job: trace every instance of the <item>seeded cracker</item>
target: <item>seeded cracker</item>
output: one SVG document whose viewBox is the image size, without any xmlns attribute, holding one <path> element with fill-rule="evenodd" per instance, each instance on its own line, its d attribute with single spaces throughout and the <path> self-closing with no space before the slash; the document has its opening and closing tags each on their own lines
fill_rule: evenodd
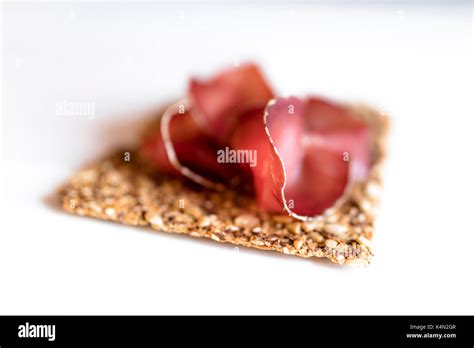
<svg viewBox="0 0 474 348">
<path fill-rule="evenodd" d="M 71 213 L 138 226 L 150 226 L 155 230 L 173 233 L 187 234 L 194 237 L 203 237 L 242 246 L 275 251 L 307 258 L 314 257 L 325 257 L 338 264 L 349 264 L 368 265 L 373 255 L 373 250 L 370 243 L 374 229 L 374 221 L 378 205 L 382 182 L 381 174 L 383 162 L 386 156 L 386 139 L 389 125 L 388 118 L 373 109 L 359 105 L 350 106 L 371 126 L 373 137 L 372 151 L 373 165 L 369 177 L 366 181 L 354 185 L 350 198 L 343 206 L 311 221 L 301 222 L 285 214 L 272 214 L 260 211 L 252 198 L 231 190 L 218 193 L 180 179 L 158 174 L 141 161 L 138 155 L 132 153 L 128 162 L 124 160 L 124 150 L 116 152 L 79 171 L 58 192 L 64 210 Z"/>
</svg>

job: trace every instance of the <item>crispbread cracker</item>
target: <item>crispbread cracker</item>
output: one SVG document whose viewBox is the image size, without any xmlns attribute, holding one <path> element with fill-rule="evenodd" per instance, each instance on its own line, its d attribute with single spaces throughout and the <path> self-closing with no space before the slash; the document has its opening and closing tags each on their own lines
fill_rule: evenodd
<svg viewBox="0 0 474 348">
<path fill-rule="evenodd" d="M 174 178 L 157 173 L 140 160 L 139 156 L 129 150 L 118 151 L 79 171 L 58 191 L 64 210 L 71 213 L 138 226 L 150 226 L 154 229 L 165 232 L 185 234 L 195 237 L 207 237 L 219 242 L 227 242 L 235 245 L 275 251 L 307 258 L 314 257 L 325 257 L 338 264 L 356 264 L 367 265 L 374 254 L 370 244 L 374 228 L 374 223 L 381 185 L 381 167 L 386 155 L 386 139 L 389 119 L 380 113 L 364 106 L 356 105 L 350 107 L 370 125 L 373 134 L 372 151 L 373 164 L 368 180 L 354 185 L 349 200 L 342 206 L 329 212 L 320 218 L 303 223 L 285 214 L 269 214 L 258 209 L 253 198 L 232 190 L 217 193 L 179 178 Z"/>
</svg>

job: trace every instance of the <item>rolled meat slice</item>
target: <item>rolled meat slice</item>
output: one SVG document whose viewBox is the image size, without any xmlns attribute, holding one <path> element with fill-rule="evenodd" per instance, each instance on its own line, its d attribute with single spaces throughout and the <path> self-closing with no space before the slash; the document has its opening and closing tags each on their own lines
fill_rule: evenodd
<svg viewBox="0 0 474 348">
<path fill-rule="evenodd" d="M 327 209 L 341 204 L 354 181 L 366 179 L 370 168 L 370 134 L 368 126 L 345 106 L 315 97 L 299 98 L 293 97 L 272 99 L 273 93 L 256 66 L 250 64 L 226 71 L 206 82 L 191 80 L 187 98 L 169 107 L 163 115 L 159 129 L 142 144 L 141 153 L 161 170 L 170 173 L 179 173 L 202 185 L 212 189 L 221 189 L 236 176 L 252 184 L 257 202 L 261 209 L 272 212 L 286 212 L 295 218 L 306 220 L 323 213 Z M 224 150 L 256 153 L 254 163 L 233 163 L 218 161 L 218 153 Z"/>
</svg>

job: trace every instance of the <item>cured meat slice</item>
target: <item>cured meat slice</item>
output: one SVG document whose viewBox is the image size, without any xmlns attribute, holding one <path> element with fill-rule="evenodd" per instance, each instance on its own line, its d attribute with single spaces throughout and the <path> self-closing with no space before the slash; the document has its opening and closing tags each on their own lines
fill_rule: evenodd
<svg viewBox="0 0 474 348">
<path fill-rule="evenodd" d="M 189 86 L 189 94 L 193 107 L 193 114 L 197 121 L 205 132 L 215 138 L 225 142 L 238 124 L 240 116 L 249 110 L 257 108 L 264 108 L 267 103 L 273 96 L 273 92 L 263 77 L 258 67 L 253 64 L 246 64 L 236 68 L 232 68 L 221 73 L 212 79 L 207 81 L 192 79 Z"/>
<path fill-rule="evenodd" d="M 188 98 L 169 107 L 161 119 L 161 127 L 142 144 L 141 153 L 162 170 L 174 174 L 179 173 L 209 188 L 220 189 L 237 176 L 241 182 L 251 183 L 259 206 L 264 210 L 272 212 L 287 212 L 294 217 L 304 220 L 323 213 L 326 209 L 337 206 L 344 201 L 353 181 L 365 179 L 370 168 L 370 136 L 368 126 L 344 106 L 315 97 L 301 98 L 292 97 L 271 99 L 273 94 L 255 65 L 250 64 L 221 73 L 207 82 L 192 80 L 190 84 Z M 251 152 L 256 154 L 254 163 L 231 163 L 218 161 L 218 154 L 223 148 L 227 151 Z"/>
<path fill-rule="evenodd" d="M 235 170 L 232 166 L 223 166 L 216 161 L 216 153 L 220 147 L 217 142 L 202 131 L 186 108 L 186 101 L 181 101 L 170 106 L 164 113 L 160 121 L 160 127 L 142 143 L 140 153 L 155 166 L 161 171 L 171 174 L 181 174 L 200 184 L 209 188 L 219 190 L 223 188 L 220 182 L 224 182 L 229 180 Z"/>
<path fill-rule="evenodd" d="M 216 160 L 216 153 L 227 145 L 232 132 L 238 127 L 240 117 L 250 110 L 256 107 L 264 108 L 268 101 L 273 97 L 273 93 L 260 72 L 257 66 L 253 64 L 246 64 L 225 71 L 208 81 L 192 79 L 189 86 L 188 97 L 169 107 L 165 112 L 161 120 L 161 127 L 150 137 L 145 140 L 141 147 L 141 153 L 159 169 L 169 173 L 179 173 L 209 188 L 222 189 L 221 183 L 228 183 L 238 176 L 244 179 L 249 174 L 245 167 L 230 163 L 221 163 Z"/>
<path fill-rule="evenodd" d="M 322 213 L 327 209 L 341 203 L 354 180 L 361 180 L 367 175 L 369 168 L 369 128 L 345 107 L 313 97 L 303 100 L 291 97 L 289 98 L 279 98 L 269 103 L 264 115 L 265 129 L 273 150 L 270 163 L 267 167 L 270 171 L 274 186 L 273 192 L 289 214 L 300 219 L 305 219 Z M 269 200 L 261 198 L 259 202 L 266 202 Z M 257 180 L 254 185 L 262 185 Z"/>
</svg>

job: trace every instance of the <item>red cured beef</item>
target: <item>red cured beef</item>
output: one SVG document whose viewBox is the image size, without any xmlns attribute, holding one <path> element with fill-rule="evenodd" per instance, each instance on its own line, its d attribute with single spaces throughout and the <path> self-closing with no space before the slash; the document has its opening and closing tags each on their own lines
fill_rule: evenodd
<svg viewBox="0 0 474 348">
<path fill-rule="evenodd" d="M 193 105 L 193 111 L 198 122 L 206 133 L 225 142 L 238 125 L 239 117 L 244 113 L 249 110 L 257 108 L 263 108 L 273 96 L 273 92 L 266 82 L 257 66 L 253 64 L 245 64 L 240 67 L 231 69 L 220 73 L 214 78 L 208 81 L 192 79 L 189 88 L 189 95 Z"/>
<path fill-rule="evenodd" d="M 342 202 L 351 183 L 366 177 L 370 167 L 369 147 L 370 135 L 367 125 L 350 112 L 347 107 L 313 97 L 303 99 L 294 97 L 273 99 L 273 94 L 255 65 L 246 65 L 222 73 L 207 82 L 191 80 L 188 98 L 180 103 L 187 106 L 184 113 L 178 113 L 179 103 L 169 108 L 163 118 L 162 127 L 142 144 L 141 153 L 163 171 L 182 174 L 208 187 L 217 188 L 213 183 L 228 183 L 236 175 L 252 183 L 257 203 L 261 209 L 273 212 L 285 211 L 296 218 L 305 219 L 322 213 L 327 209 Z M 217 152 L 225 147 L 235 150 L 256 151 L 256 161 L 252 167 L 247 163 L 218 163 Z"/>
</svg>

